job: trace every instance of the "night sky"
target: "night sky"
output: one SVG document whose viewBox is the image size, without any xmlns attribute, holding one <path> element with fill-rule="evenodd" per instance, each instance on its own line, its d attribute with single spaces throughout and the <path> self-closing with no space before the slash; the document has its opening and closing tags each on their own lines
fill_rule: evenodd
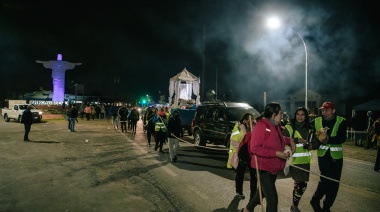
<svg viewBox="0 0 380 212">
<path fill-rule="evenodd" d="M 41 87 L 45 90 L 52 90 L 51 70 L 47 69 L 34 61 L 39 60 L 45 61 L 56 60 L 58 53 L 62 54 L 63 60 L 82 64 L 74 69 L 66 71 L 66 93 L 73 93 L 74 83 L 84 84 L 86 95 L 117 96 L 129 102 L 133 102 L 148 94 L 157 100 L 159 94 L 168 96 L 169 79 L 185 68 L 196 76 L 200 76 L 203 89 L 202 102 L 206 91 L 213 89 L 217 91 L 219 97 L 231 90 L 236 101 L 246 101 L 254 105 L 262 105 L 264 91 L 268 92 L 268 98 L 286 99 L 288 95 L 305 87 L 305 51 L 302 41 L 292 30 L 298 33 L 306 42 L 308 57 L 308 88 L 322 94 L 340 95 L 342 101 L 359 102 L 379 98 L 380 68 L 379 44 L 380 40 L 380 15 L 374 1 L 340 0 L 299 1 L 267 0 L 196 0 L 70 1 L 39 1 L 1 0 L 0 8 L 0 99 L 9 98 L 12 92 L 20 93 L 36 91 Z M 266 20 L 274 14 L 281 19 L 282 27 L 277 30 L 271 30 L 266 27 Z M 204 61 L 204 78 L 201 74 Z"/>
</svg>

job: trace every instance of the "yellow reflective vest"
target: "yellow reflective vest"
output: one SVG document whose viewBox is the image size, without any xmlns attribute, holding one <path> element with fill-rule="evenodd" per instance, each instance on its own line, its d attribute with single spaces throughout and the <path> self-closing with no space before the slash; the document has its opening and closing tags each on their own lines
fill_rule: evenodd
<svg viewBox="0 0 380 212">
<path fill-rule="evenodd" d="M 155 131 L 157 132 L 161 130 L 163 132 L 167 132 L 167 129 L 164 122 L 163 121 L 161 117 L 158 117 L 158 119 L 156 123 L 155 124 Z M 156 115 L 158 115 L 157 113 Z"/>
<path fill-rule="evenodd" d="M 298 143 L 297 145 L 296 143 L 296 148 L 294 153 L 292 156 L 292 164 L 311 164 L 312 155 L 310 150 L 304 148 L 304 146 L 302 143 Z M 290 136 L 291 135 L 293 134 L 293 129 L 291 125 L 289 124 L 288 123 L 285 127 L 288 131 Z M 294 133 L 294 138 L 302 138 L 302 137 L 298 131 L 296 130 Z"/>
<path fill-rule="evenodd" d="M 230 143 L 229 156 L 227 164 L 227 168 L 233 168 L 233 167 L 231 163 L 233 162 L 231 161 L 233 157 L 238 157 L 234 154 L 237 154 L 238 147 L 244 136 L 244 132 L 243 131 L 239 129 L 240 122 L 237 122 L 234 127 L 231 133 L 230 139 Z"/>
<path fill-rule="evenodd" d="M 330 149 L 330 153 L 333 159 L 339 159 L 343 158 L 343 151 L 342 144 L 321 144 L 318 150 L 317 151 L 317 155 L 320 157 L 324 156 L 328 149 Z M 332 130 L 330 137 L 335 137 L 339 128 L 340 123 L 344 120 L 344 118 L 339 116 L 336 116 L 336 121 Z M 319 117 L 315 119 L 315 127 L 316 131 L 317 131 L 323 128 L 322 123 L 322 117 Z"/>
<path fill-rule="evenodd" d="M 380 146 L 380 135 L 378 135 L 375 133 L 374 132 L 371 138 L 370 137 L 371 141 L 371 142 L 375 142 L 376 140 L 377 145 Z M 373 123 L 372 127 L 375 132 L 375 126 L 376 124 L 380 124 L 380 121 L 378 120 L 377 120 Z"/>
</svg>

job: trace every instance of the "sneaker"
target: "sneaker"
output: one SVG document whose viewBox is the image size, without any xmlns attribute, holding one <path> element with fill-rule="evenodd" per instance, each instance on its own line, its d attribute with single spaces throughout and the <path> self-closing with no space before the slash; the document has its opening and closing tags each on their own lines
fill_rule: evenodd
<svg viewBox="0 0 380 212">
<path fill-rule="evenodd" d="M 321 207 L 319 201 L 317 201 L 312 199 L 311 198 L 310 203 L 313 208 L 315 212 L 322 212 L 322 208 Z"/>
<path fill-rule="evenodd" d="M 236 196 L 241 199 L 245 199 L 245 195 L 241 193 L 236 193 Z"/>
<path fill-rule="evenodd" d="M 290 208 L 290 212 L 302 212 L 297 208 L 299 207 L 295 207 L 291 206 Z"/>
</svg>

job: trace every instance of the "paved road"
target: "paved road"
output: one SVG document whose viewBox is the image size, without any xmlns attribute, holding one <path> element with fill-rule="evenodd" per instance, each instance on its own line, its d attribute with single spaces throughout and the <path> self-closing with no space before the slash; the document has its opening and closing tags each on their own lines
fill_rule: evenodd
<svg viewBox="0 0 380 212">
<path fill-rule="evenodd" d="M 0 122 L 0 211 L 237 211 L 246 205 L 248 200 L 240 201 L 234 197 L 234 172 L 225 168 L 227 155 L 225 150 L 195 148 L 191 143 L 182 142 L 177 163 L 171 163 L 167 153 L 161 154 L 146 146 L 145 134 L 141 131 L 141 122 L 139 122 L 137 134 L 123 134 L 118 130 L 113 130 L 110 123 L 105 120 L 85 121 L 80 120 L 75 133 L 67 132 L 66 121 L 52 121 L 33 125 L 30 137 L 34 142 L 29 143 L 22 142 L 22 124 Z M 345 158 L 342 181 L 336 202 L 331 211 L 380 211 L 380 175 L 372 171 L 373 163 Z M 279 211 L 289 211 L 293 181 L 289 178 L 279 177 L 276 183 L 279 195 Z M 319 178 L 313 174 L 300 205 L 301 211 L 312 211 L 309 201 Z M 248 195 L 249 184 L 247 173 L 243 191 Z M 317 162 L 314 160 L 312 171 L 317 173 Z M 166 145 L 164 151 L 168 151 Z"/>
</svg>

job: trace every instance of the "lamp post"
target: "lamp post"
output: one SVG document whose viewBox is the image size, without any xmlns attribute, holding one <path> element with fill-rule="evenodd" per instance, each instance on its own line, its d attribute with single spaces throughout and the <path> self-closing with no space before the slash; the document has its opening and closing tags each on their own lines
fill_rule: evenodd
<svg viewBox="0 0 380 212">
<path fill-rule="evenodd" d="M 307 69 L 307 48 L 305 43 L 303 39 L 300 35 L 300 34 L 295 31 L 291 28 L 290 28 L 294 33 L 298 35 L 298 36 L 302 41 L 304 46 L 305 52 L 305 107 L 307 111 L 308 109 L 308 93 L 307 86 L 308 88 L 307 79 L 308 72 Z M 281 24 L 279 19 L 275 17 L 271 17 L 273 18 L 268 19 L 267 25 L 269 26 L 267 27 L 274 29 L 280 27 Z"/>
</svg>

